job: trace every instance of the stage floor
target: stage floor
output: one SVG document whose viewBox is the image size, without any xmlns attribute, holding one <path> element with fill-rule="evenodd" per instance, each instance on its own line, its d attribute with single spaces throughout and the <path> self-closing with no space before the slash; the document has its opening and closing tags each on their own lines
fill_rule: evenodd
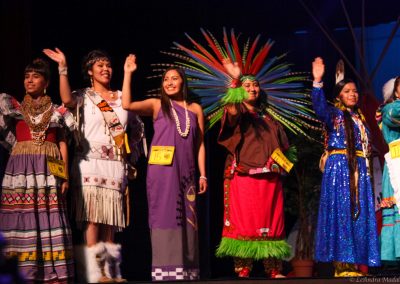
<svg viewBox="0 0 400 284">
<path fill-rule="evenodd" d="M 180 284 L 184 283 L 197 284 L 205 283 L 212 284 L 239 284 L 237 283 L 246 284 L 259 284 L 263 283 L 272 284 L 330 284 L 355 283 L 400 283 L 400 275 L 398 276 L 375 276 L 361 277 L 339 278 L 291 278 L 269 279 L 256 278 L 242 279 L 214 279 L 210 280 L 190 281 L 163 281 L 163 283 L 175 283 Z M 136 284 L 141 283 L 156 283 L 151 281 L 145 282 L 147 281 L 129 281 L 128 283 Z"/>
</svg>

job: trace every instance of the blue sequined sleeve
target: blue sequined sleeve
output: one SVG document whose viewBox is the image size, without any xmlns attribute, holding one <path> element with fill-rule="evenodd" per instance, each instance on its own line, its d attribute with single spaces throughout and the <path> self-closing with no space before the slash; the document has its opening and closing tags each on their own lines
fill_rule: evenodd
<svg viewBox="0 0 400 284">
<path fill-rule="evenodd" d="M 392 102 L 393 103 L 388 104 L 383 108 L 382 113 L 382 122 L 388 126 L 391 127 L 400 127 L 400 102 L 396 101 Z"/>
<path fill-rule="evenodd" d="M 328 129 L 329 130 L 333 129 L 333 122 L 332 115 L 333 107 L 328 105 L 324 92 L 322 88 L 313 88 L 312 91 L 311 96 L 312 98 L 313 108 L 317 116 L 321 121 L 325 123 Z"/>
</svg>

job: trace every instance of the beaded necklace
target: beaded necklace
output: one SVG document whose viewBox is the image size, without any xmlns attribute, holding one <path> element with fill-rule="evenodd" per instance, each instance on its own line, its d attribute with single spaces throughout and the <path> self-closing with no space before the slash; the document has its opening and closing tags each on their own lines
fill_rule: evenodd
<svg viewBox="0 0 400 284">
<path fill-rule="evenodd" d="M 177 130 L 181 137 L 185 137 L 184 138 L 188 136 L 190 127 L 190 119 L 188 113 L 187 107 L 186 105 L 186 101 L 184 100 L 185 118 L 185 123 L 186 125 L 185 130 L 183 133 L 180 126 L 180 122 L 177 114 L 172 103 L 172 100 L 170 100 L 172 111 L 175 121 Z"/>
<path fill-rule="evenodd" d="M 363 123 L 362 119 L 356 114 L 352 114 L 352 118 L 355 123 L 358 127 L 360 132 L 362 149 L 364 156 L 366 159 L 366 163 L 368 171 L 369 173 L 369 164 L 368 159 L 370 156 L 370 151 L 371 151 L 367 133 L 365 126 Z"/>
<path fill-rule="evenodd" d="M 30 130 L 34 145 L 43 145 L 45 138 L 47 129 L 48 129 L 53 111 L 51 100 L 49 96 L 43 96 L 39 103 L 34 102 L 30 95 L 26 95 L 21 105 L 21 112 Z"/>
</svg>

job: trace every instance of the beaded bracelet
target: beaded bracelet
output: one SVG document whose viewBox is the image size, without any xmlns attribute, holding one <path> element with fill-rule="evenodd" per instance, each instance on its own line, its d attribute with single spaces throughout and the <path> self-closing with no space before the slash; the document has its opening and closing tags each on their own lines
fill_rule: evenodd
<svg viewBox="0 0 400 284">
<path fill-rule="evenodd" d="M 200 176 L 199 179 L 203 179 L 203 180 L 207 181 L 207 177 L 204 176 Z"/>
<path fill-rule="evenodd" d="M 63 68 L 59 68 L 58 67 L 59 75 L 63 75 L 67 76 L 68 74 L 68 68 L 66 67 L 61 67 Z"/>
<path fill-rule="evenodd" d="M 323 86 L 323 81 L 319 82 L 313 81 L 313 87 L 321 89 Z"/>
</svg>

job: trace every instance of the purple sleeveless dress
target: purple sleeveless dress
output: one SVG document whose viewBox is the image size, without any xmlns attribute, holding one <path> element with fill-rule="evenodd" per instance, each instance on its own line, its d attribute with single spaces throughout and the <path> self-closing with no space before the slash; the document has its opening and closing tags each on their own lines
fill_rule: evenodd
<svg viewBox="0 0 400 284">
<path fill-rule="evenodd" d="M 148 165 L 147 180 L 147 189 L 149 213 L 149 222 L 152 246 L 152 281 L 185 280 L 194 280 L 199 278 L 198 245 L 196 207 L 195 202 L 196 192 L 195 171 L 197 135 L 198 127 L 196 114 L 188 110 L 190 121 L 190 129 L 187 138 L 181 137 L 176 128 L 176 123 L 171 110 L 171 119 L 160 110 L 154 124 L 154 135 L 151 146 L 175 146 L 175 150 L 172 165 Z M 184 108 L 173 102 L 183 132 L 186 126 Z"/>
</svg>

